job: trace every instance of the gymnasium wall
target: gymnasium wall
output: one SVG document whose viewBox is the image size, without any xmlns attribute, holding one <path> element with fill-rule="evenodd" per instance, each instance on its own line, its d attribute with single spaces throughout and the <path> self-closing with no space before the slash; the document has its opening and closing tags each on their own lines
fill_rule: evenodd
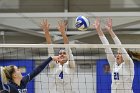
<svg viewBox="0 0 140 93">
<path fill-rule="evenodd" d="M 139 0 L 108 0 L 77 0 L 12 0 L 16 2 L 16 3 L 12 5 L 10 1 L 11 0 L 1 0 L 1 6 L 6 7 L 7 7 L 7 9 L 0 9 L 1 12 L 18 12 L 16 11 L 25 12 L 64 12 L 64 8 L 68 7 L 67 8 L 69 12 L 100 12 L 107 12 L 114 11 L 112 12 L 125 11 L 139 11 L 140 9 L 140 4 Z M 10 10 L 8 10 L 8 7 L 7 5 L 11 5 L 12 6 Z M 14 10 L 13 8 L 14 6 Z M 15 7 L 16 6 L 18 7 Z"/>
</svg>

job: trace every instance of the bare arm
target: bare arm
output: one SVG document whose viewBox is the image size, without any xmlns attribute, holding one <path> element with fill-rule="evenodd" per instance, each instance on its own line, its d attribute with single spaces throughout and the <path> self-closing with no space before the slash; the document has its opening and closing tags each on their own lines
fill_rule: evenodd
<svg viewBox="0 0 140 93">
<path fill-rule="evenodd" d="M 45 37 L 48 44 L 49 44 L 53 43 L 51 41 L 50 32 L 49 34 L 49 29 L 50 25 L 47 20 L 43 20 L 42 24 L 41 22 L 41 27 L 45 33 Z"/>
<path fill-rule="evenodd" d="M 110 18 L 107 23 L 106 29 L 107 29 L 113 39 L 113 40 L 115 43 L 116 44 L 121 45 L 121 42 L 118 38 L 114 32 L 112 28 L 112 20 Z M 126 64 L 131 64 L 131 67 L 133 65 L 133 61 L 132 60 L 128 54 L 125 48 L 120 48 L 120 53 L 121 51 L 124 62 L 128 63 Z"/>
<path fill-rule="evenodd" d="M 58 21 L 58 27 L 59 33 L 60 31 L 63 38 L 64 44 L 69 44 L 69 41 L 65 31 L 67 26 L 67 23 L 64 21 Z"/>
<path fill-rule="evenodd" d="M 100 39 L 103 44 L 105 44 L 109 45 L 109 43 L 102 30 L 101 29 L 99 19 L 98 17 L 95 22 L 94 27 L 96 28 L 97 34 L 98 34 Z M 111 68 L 112 68 L 115 61 L 115 58 L 111 49 L 112 48 L 105 48 L 105 52 L 107 56 L 107 59 L 109 63 Z"/>
<path fill-rule="evenodd" d="M 59 57 L 61 56 L 52 56 L 54 57 L 50 57 L 46 59 L 43 63 L 38 66 L 30 73 L 22 78 L 22 80 L 24 83 L 25 84 L 26 84 L 30 81 L 40 73 L 41 73 L 46 66 L 52 61 L 61 61 L 63 60 Z"/>
<path fill-rule="evenodd" d="M 51 44 L 52 43 L 51 38 L 49 31 L 49 29 L 50 25 L 47 20 L 43 20 L 43 23 L 42 21 L 41 26 L 44 32 L 45 32 L 45 36 L 47 43 L 47 44 Z M 52 48 L 48 48 L 48 55 L 50 56 L 54 56 L 54 49 Z M 50 62 L 49 65 L 51 68 L 55 66 L 56 64 L 56 62 L 52 61 L 54 62 Z"/>
<path fill-rule="evenodd" d="M 65 21 L 59 21 L 58 24 L 59 25 L 58 28 L 59 32 L 61 32 L 64 42 L 64 44 L 69 44 L 69 41 L 67 36 L 65 32 L 67 24 Z M 69 65 L 71 68 L 75 68 L 75 62 L 72 52 L 70 48 L 66 48 L 67 55 L 69 59 Z"/>
</svg>

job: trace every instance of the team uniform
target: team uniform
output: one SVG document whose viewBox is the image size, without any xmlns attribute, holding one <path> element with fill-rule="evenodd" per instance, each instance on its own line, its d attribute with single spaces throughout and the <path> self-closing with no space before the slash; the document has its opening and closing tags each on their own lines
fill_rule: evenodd
<svg viewBox="0 0 140 93">
<path fill-rule="evenodd" d="M 49 93 L 73 93 L 72 88 L 72 82 L 74 74 L 75 66 L 75 64 L 74 57 L 73 57 L 71 49 L 67 48 L 68 49 L 64 49 L 66 50 L 66 54 L 67 54 L 69 60 L 65 63 L 64 62 L 63 67 L 60 63 L 52 62 L 48 65 L 50 65 L 50 77 L 52 82 L 49 82 Z M 54 50 L 51 48 L 48 50 L 50 55 L 53 54 L 54 54 Z"/>
<path fill-rule="evenodd" d="M 43 70 L 50 62 L 51 60 L 52 62 L 52 57 L 49 57 L 48 59 L 36 68 L 30 73 L 22 78 L 20 85 L 19 87 L 16 83 L 12 82 L 14 81 L 10 81 L 6 84 L 3 84 L 3 80 L 0 81 L 0 93 L 27 93 L 27 87 L 26 87 L 28 83 L 29 82 Z"/>
<path fill-rule="evenodd" d="M 112 78 L 111 93 L 133 93 L 132 87 L 134 75 L 134 64 L 132 60 L 125 49 L 123 48 L 120 49 L 120 51 L 121 51 L 124 62 L 119 65 L 118 66 L 117 61 L 115 57 L 116 56 L 114 56 L 112 51 L 111 48 L 106 48 L 105 51 L 107 55 L 108 62 L 109 62 L 112 74 Z M 109 45 L 109 43 L 105 36 L 100 36 L 100 38 L 103 44 L 105 44 Z M 113 38 L 113 39 L 115 43 L 116 44 L 121 45 L 121 44 L 120 40 L 116 37 Z"/>
</svg>

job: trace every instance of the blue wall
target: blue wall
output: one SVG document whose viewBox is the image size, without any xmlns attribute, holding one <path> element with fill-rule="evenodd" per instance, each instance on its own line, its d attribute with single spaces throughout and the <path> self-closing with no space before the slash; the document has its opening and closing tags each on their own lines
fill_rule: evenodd
<svg viewBox="0 0 140 93">
<path fill-rule="evenodd" d="M 97 88 L 95 89 L 97 89 L 97 93 L 111 93 L 111 74 L 109 73 L 105 73 L 104 70 L 104 65 L 109 63 L 106 61 L 108 60 L 103 59 L 105 60 L 101 59 L 103 60 L 97 60 L 96 65 L 96 72 L 97 70 L 96 75 L 97 75 L 96 78 L 97 83 L 96 84 Z"/>
<path fill-rule="evenodd" d="M 138 61 L 134 61 L 135 69 L 134 67 L 135 71 L 135 74 L 133 82 L 133 89 L 134 93 L 140 93 L 140 62 Z"/>
<path fill-rule="evenodd" d="M 5 66 L 12 65 L 16 65 L 18 67 L 25 67 L 26 68 L 26 72 L 21 74 L 24 75 L 22 76 L 26 75 L 32 71 L 34 67 L 35 61 L 33 60 L 13 60 L 9 59 L 11 60 L 0 60 L 0 66 Z M 31 81 L 28 85 L 27 87 L 28 91 L 28 93 L 34 93 L 34 81 Z"/>
<path fill-rule="evenodd" d="M 97 86 L 97 93 L 111 93 L 111 73 L 105 73 L 104 70 L 104 65 L 109 63 L 108 62 L 106 59 L 99 59 L 101 60 L 97 60 L 96 64 L 97 78 L 96 77 L 97 83 L 96 82 Z M 135 73 L 133 83 L 133 88 L 132 86 L 134 93 L 140 93 L 140 62 L 136 61 L 134 61 L 134 63 L 135 67 L 134 65 Z"/>
</svg>

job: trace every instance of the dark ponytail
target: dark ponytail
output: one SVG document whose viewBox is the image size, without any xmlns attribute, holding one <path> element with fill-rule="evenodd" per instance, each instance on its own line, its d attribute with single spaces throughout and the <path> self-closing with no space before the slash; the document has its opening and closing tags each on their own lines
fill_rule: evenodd
<svg viewBox="0 0 140 93">
<path fill-rule="evenodd" d="M 140 53 L 139 52 L 135 52 L 130 50 L 127 50 L 128 53 L 130 57 L 134 60 L 140 61 Z"/>
</svg>

